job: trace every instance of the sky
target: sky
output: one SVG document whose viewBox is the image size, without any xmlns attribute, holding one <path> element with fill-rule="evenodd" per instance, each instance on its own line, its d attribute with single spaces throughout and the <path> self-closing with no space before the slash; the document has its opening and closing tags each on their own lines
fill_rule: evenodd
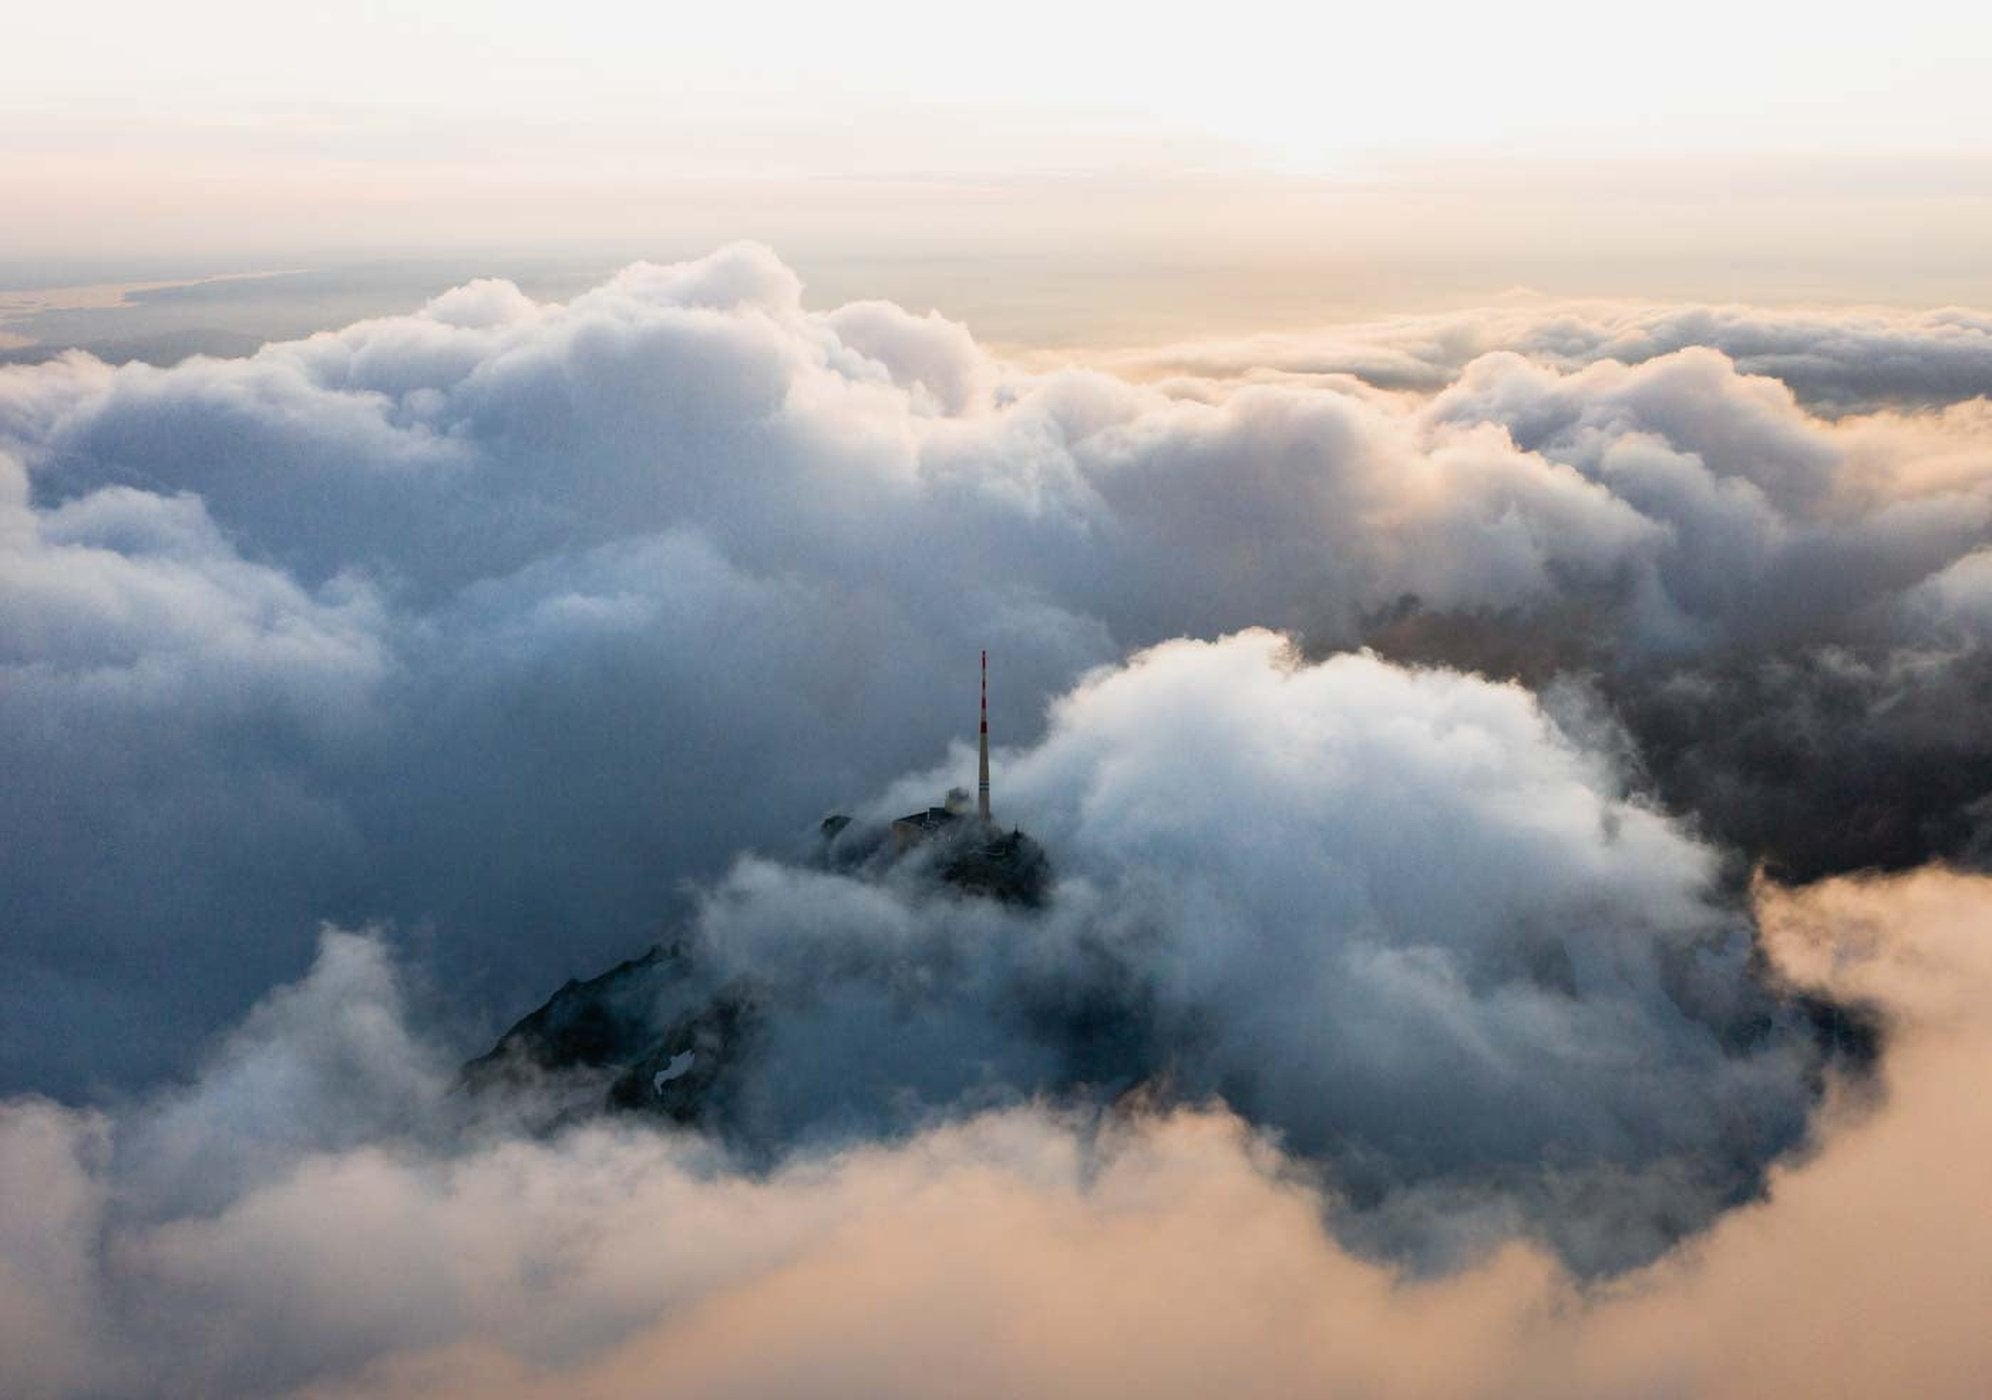
<svg viewBox="0 0 1992 1400">
<path fill-rule="evenodd" d="M 1991 39 L 1985 18 L 1954 6 L 1816 7 L 1794 25 L 1779 6 L 1694 3 L 1651 14 L 1571 4 L 1356 11 L 1250 4 L 1208 14 L 1131 16 L 1118 7 L 1031 4 L 942 16 L 914 5 L 734 6 L 699 16 L 636 5 L 351 6 L 309 17 L 206 2 L 165 12 L 149 6 L 33 7 L 14 22 L 0 68 L 1 193 L 12 212 L 0 237 L 0 281 L 65 285 L 475 252 L 490 263 L 559 254 L 599 274 L 638 256 L 690 257 L 739 236 L 769 241 L 816 282 L 937 306 L 1006 341 L 1128 340 L 1154 334 L 1164 303 L 1188 308 L 1168 331 L 1221 317 L 1396 311 L 1526 285 L 1564 294 L 1983 304 L 1992 110 L 1974 63 Z M 971 267 L 995 255 L 1021 260 L 1029 291 L 994 300 Z"/>
<path fill-rule="evenodd" d="M 0 1012 L 0 1391 L 21 1396 L 919 1395 L 945 1374 L 971 1395 L 1745 1396 L 1809 1389 L 1979 1397 L 1992 1385 L 1985 1161 L 1992 839 L 1992 103 L 1974 69 L 1989 21 L 1907 4 L 1886 14 L 1713 5 L 1132 16 L 1066 4 L 942 18 L 912 5 L 716 12 L 505 4 L 284 15 L 252 6 L 37 8 L 0 54 Z M 994 815 L 1041 844 L 1050 874 L 1036 906 L 962 894 L 930 847 L 893 859 L 887 824 L 972 782 L 979 654 L 987 650 Z M 620 1028 L 594 1063 L 484 1053 L 593 1003 Z"/>
<path fill-rule="evenodd" d="M 1385 149 L 1480 149 L 1508 143 L 1561 152 L 1770 149 L 1971 151 L 1982 134 L 1987 101 L 1971 78 L 1984 18 L 1926 2 L 1893 7 L 1883 23 L 1852 4 L 1816 6 L 1799 28 L 1771 6 L 1688 3 L 1651 16 L 1569 3 L 1345 13 L 1246 2 L 1223 13 L 1131 16 L 1108 7 L 1021 3 L 996 13 L 936 17 L 928 7 L 872 1 L 836 8 L 748 5 L 692 16 L 629 4 L 579 4 L 554 15 L 527 3 L 431 5 L 416 13 L 374 4 L 293 19 L 251 4 L 204 2 L 164 15 L 147 6 L 45 7 L 25 17 L 5 71 L 15 109 L 57 120 L 110 122 L 135 113 L 183 124 L 260 112 L 279 118 L 277 139 L 366 114 L 381 124 L 426 114 L 465 136 L 475 122 L 507 112 L 522 123 L 571 118 L 585 98 L 582 128 L 634 135 L 726 114 L 729 101 L 794 120 L 932 104 L 986 110 L 1029 126 L 1077 112 L 1116 115 L 1127 134 L 1212 148 L 1231 142 L 1281 164 L 1328 166 L 1352 154 Z M 956 168 L 1006 144 L 1000 130 L 948 162 Z"/>
</svg>

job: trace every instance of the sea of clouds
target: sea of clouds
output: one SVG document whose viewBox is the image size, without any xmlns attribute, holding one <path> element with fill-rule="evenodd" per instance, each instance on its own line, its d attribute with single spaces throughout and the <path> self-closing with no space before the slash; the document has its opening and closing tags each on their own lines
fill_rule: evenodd
<svg viewBox="0 0 1992 1400">
<path fill-rule="evenodd" d="M 797 278 L 763 248 L 740 246 L 676 267 L 640 265 L 560 306 L 476 282 L 409 314 L 169 370 L 72 358 L 0 371 L 0 1091 L 0 1351 L 24 1393 L 629 1393 L 668 1373 L 685 1393 L 924 1393 L 937 1365 L 990 1392 L 1293 1393 L 1752 1393 L 1768 1364 L 1726 1312 L 1788 1339 L 1830 1332 L 1880 1290 L 1900 1333 L 1824 1346 L 1819 1376 L 1914 1362 L 1939 1392 L 1986 1373 L 1987 1351 L 1948 1325 L 1985 1281 L 1937 1261 L 1871 1258 L 1880 1226 L 1814 1233 L 1833 1210 L 1888 1210 L 1896 1239 L 1942 1239 L 1968 1154 L 1946 1146 L 1911 1184 L 1986 1029 L 1933 986 L 1982 986 L 1980 878 L 1930 869 L 1876 884 L 1848 874 L 1992 860 L 1992 463 L 1987 326 L 1971 315 L 1569 307 L 1363 328 L 1305 344 L 1175 347 L 1113 368 L 1023 369 L 986 355 L 960 325 L 879 302 L 805 311 Z M 665 930 L 763 989 L 771 1029 L 727 1134 L 594 1123 L 537 1135 L 454 1092 L 454 1065 L 566 976 L 592 974 Z M 991 649 L 998 813 L 1044 841 L 1058 882 L 1042 915 L 832 875 L 805 858 L 818 817 L 920 807 L 969 772 L 975 652 Z"/>
</svg>

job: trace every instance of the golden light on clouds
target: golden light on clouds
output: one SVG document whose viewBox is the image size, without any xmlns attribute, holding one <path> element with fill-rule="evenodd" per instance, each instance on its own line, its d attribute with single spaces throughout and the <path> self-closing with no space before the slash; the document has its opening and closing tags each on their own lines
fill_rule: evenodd
<svg viewBox="0 0 1992 1400">
<path fill-rule="evenodd" d="M 625 1397 L 667 1381 L 680 1396 L 950 1395 L 1237 1396 L 1354 1393 L 1383 1397 L 1758 1396 L 1804 1392 L 1970 1397 L 1992 1382 L 1992 1214 L 1984 1209 L 1983 1164 L 1992 1150 L 1992 1101 L 1981 1090 L 1992 1052 L 1992 959 L 1981 936 L 1992 880 L 1931 869 L 1904 877 L 1757 891 L 1773 957 L 1811 986 L 1880 1003 L 1894 1037 L 1882 1088 L 1829 1111 L 1816 1154 L 1775 1170 L 1767 1195 L 1646 1269 L 1604 1285 L 1578 1286 L 1543 1256 L 1511 1244 L 1458 1275 L 1421 1282 L 1345 1252 L 1323 1231 L 1315 1197 L 1282 1175 L 1278 1156 L 1228 1116 L 1187 1112 L 1128 1126 L 1097 1168 L 1062 1124 L 1029 1112 L 993 1116 L 757 1182 L 699 1180 L 652 1140 L 607 1133 L 552 1147 L 514 1144 L 436 1175 L 374 1154 L 324 1162 L 206 1222 L 187 1222 L 146 1245 L 140 1258 L 193 1289 L 260 1288 L 273 1324 L 289 1302 L 345 1311 L 375 1265 L 342 1243 L 396 1220 L 396 1249 L 457 1260 L 423 1288 L 436 1307 L 451 1298 L 450 1340 L 398 1352 L 303 1392 L 316 1397 L 413 1397 L 468 1390 L 495 1397 Z M 540 1313 L 517 1270 L 525 1254 L 583 1217 L 597 1225 L 561 1262 L 558 1299 Z M 603 1344 L 567 1365 L 525 1363 L 514 1330 L 580 1329 L 592 1313 Z"/>
</svg>

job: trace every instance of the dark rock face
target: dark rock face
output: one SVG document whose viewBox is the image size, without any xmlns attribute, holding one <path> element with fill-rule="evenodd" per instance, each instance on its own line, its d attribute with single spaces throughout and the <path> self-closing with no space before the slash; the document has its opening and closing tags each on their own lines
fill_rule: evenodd
<svg viewBox="0 0 1992 1400">
<path fill-rule="evenodd" d="M 652 1037 L 648 1018 L 661 993 L 687 979 L 690 963 L 681 947 L 658 945 L 588 981 L 569 980 L 547 1002 L 508 1029 L 489 1052 L 464 1066 L 465 1083 L 474 1090 L 516 1085 L 536 1079 L 544 1073 L 627 1064 L 646 1051 Z"/>
<path fill-rule="evenodd" d="M 1042 908 L 1049 894 L 1051 868 L 1042 846 L 1020 830 L 1002 831 L 987 827 L 963 832 L 937 852 L 935 869 L 939 879 L 961 892 L 1033 908 Z"/>
<path fill-rule="evenodd" d="M 722 974 L 695 946 L 681 941 L 658 945 L 592 979 L 570 981 L 504 1033 L 489 1052 L 463 1066 L 463 1085 L 469 1093 L 559 1091 L 548 1095 L 548 1126 L 600 1111 L 652 1114 L 682 1125 L 724 1130 L 751 1067 L 767 1043 L 769 1016 L 765 992 L 750 979 Z M 1042 908 L 1049 896 L 1052 870 L 1042 846 L 1020 830 L 1003 831 L 980 821 L 962 820 L 909 847 L 899 848 L 878 828 L 857 829 L 848 819 L 824 822 L 819 864 L 855 879 L 876 879 L 897 868 L 930 882 L 936 895 L 989 899 L 1026 908 Z"/>
<path fill-rule="evenodd" d="M 570 980 L 545 1003 L 506 1031 L 489 1052 L 463 1067 L 462 1087 L 473 1096 L 503 1095 L 543 1131 L 605 1112 L 653 1114 L 679 1125 L 715 1128 L 761 1038 L 762 1008 L 755 988 L 744 979 L 719 980 L 694 947 L 662 944 L 587 981 Z"/>
<path fill-rule="evenodd" d="M 923 863 L 939 883 L 959 893 L 1034 909 L 1043 907 L 1049 896 L 1053 871 L 1043 846 L 1019 828 L 1006 829 L 973 817 L 946 818 L 944 809 L 932 809 L 927 815 L 938 819 L 922 827 L 910 841 L 877 827 L 862 826 L 839 814 L 825 820 L 816 864 L 823 868 L 867 878 L 876 878 L 897 865 Z M 894 827 L 913 829 L 912 818 Z"/>
<path fill-rule="evenodd" d="M 613 1110 L 658 1113 L 676 1123 L 697 1126 L 715 1117 L 731 1083 L 758 1043 L 762 1020 L 761 1005 L 749 987 L 735 984 L 714 996 L 709 1003 L 677 1019 L 609 1088 L 607 1102 Z"/>
</svg>

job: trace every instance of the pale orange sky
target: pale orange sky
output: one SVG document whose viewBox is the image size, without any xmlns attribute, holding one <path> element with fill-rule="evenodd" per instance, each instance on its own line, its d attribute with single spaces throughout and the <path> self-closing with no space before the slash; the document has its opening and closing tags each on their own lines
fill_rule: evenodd
<svg viewBox="0 0 1992 1400">
<path fill-rule="evenodd" d="M 136 259 L 179 259 L 209 271 L 447 250 L 686 256 L 737 236 L 767 240 L 803 268 L 855 258 L 923 260 L 1052 255 L 1145 267 L 1258 269 L 1213 296 L 1277 301 L 1298 268 L 1349 278 L 1368 265 L 1415 293 L 1423 277 L 1522 283 L 1561 293 L 1855 298 L 1915 302 L 1988 299 L 1978 253 L 1992 232 L 1992 95 L 1975 68 L 1992 43 L 1992 18 L 1913 0 L 1875 16 L 1845 3 L 1807 10 L 1697 0 L 1649 11 L 1567 3 L 1343 13 L 1249 2 L 1177 18 L 1038 1 L 956 13 L 885 0 L 835 7 L 735 5 L 704 12 L 604 3 L 349 7 L 313 15 L 224 0 L 163 9 L 117 0 L 101 7 L 41 6 L 11 19 L 0 61 L 0 282 L 21 286 L 40 263 L 87 262 L 108 281 Z"/>
</svg>

